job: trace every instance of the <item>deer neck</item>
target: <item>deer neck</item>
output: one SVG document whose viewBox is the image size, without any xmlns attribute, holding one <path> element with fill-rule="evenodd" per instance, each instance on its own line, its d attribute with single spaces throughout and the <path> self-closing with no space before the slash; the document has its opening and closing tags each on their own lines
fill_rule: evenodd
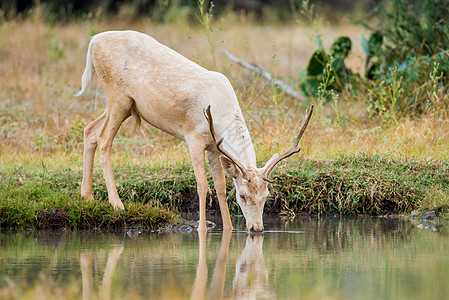
<svg viewBox="0 0 449 300">
<path fill-rule="evenodd" d="M 256 157 L 250 134 L 242 115 L 241 112 L 237 112 L 232 118 L 228 118 L 223 122 L 219 123 L 217 135 L 219 141 L 223 137 L 222 147 L 232 154 L 244 166 L 248 168 L 257 168 L 256 161 Z"/>
</svg>

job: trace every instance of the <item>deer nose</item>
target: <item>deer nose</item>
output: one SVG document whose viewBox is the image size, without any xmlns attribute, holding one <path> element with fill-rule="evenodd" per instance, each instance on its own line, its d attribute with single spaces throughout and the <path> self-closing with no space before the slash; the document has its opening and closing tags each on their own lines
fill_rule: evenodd
<svg viewBox="0 0 449 300">
<path fill-rule="evenodd" d="M 253 225 L 250 230 L 250 232 L 255 233 L 262 233 L 263 231 L 263 226 L 261 226 Z"/>
</svg>

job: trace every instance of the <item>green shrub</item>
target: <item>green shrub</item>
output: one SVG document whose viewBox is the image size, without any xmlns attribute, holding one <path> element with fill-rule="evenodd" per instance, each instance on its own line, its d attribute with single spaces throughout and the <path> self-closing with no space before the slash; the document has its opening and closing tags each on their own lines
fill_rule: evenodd
<svg viewBox="0 0 449 300">
<path fill-rule="evenodd" d="M 419 57 L 423 56 L 432 57 L 441 52 L 449 49 L 449 20 L 447 17 L 449 13 L 449 1 L 443 1 L 427 0 L 414 2 L 403 0 L 395 0 L 388 5 L 385 4 L 378 7 L 376 16 L 378 17 L 378 26 L 374 29 L 364 23 L 367 28 L 372 29 L 374 32 L 370 39 L 369 45 L 373 45 L 370 50 L 377 50 L 373 53 L 369 53 L 368 59 L 376 55 L 380 60 L 383 67 L 378 75 L 387 74 L 389 66 L 406 63 L 413 57 Z"/>
<path fill-rule="evenodd" d="M 365 23 L 366 27 L 373 30 L 369 40 L 362 39 L 362 44 L 366 54 L 365 77 L 374 81 L 368 82 L 369 90 L 369 104 L 368 111 L 372 117 L 381 116 L 386 117 L 387 121 L 406 115 L 418 115 L 430 110 L 434 112 L 438 109 L 443 114 L 446 107 L 447 97 L 441 97 L 435 102 L 435 97 L 428 97 L 435 94 L 435 89 L 441 91 L 449 82 L 449 55 L 447 51 L 449 47 L 449 2 L 443 1 L 428 0 L 413 2 L 402 0 L 394 0 L 390 5 L 384 4 L 377 9 L 378 26 L 372 28 Z"/>
<path fill-rule="evenodd" d="M 350 86 L 352 91 L 359 92 L 360 82 L 368 89 L 368 95 L 362 97 L 368 100 L 367 108 L 370 118 L 379 119 L 386 123 L 397 120 L 404 116 L 413 116 L 428 112 L 435 116 L 444 117 L 449 106 L 449 100 L 446 92 L 449 81 L 449 14 L 449 1 L 428 0 L 413 2 L 402 0 L 396 0 L 392 2 L 385 2 L 375 10 L 376 25 L 372 26 L 362 22 L 372 32 L 368 40 L 362 38 L 362 45 L 366 55 L 365 70 L 365 80 L 360 81 L 360 77 L 356 76 L 346 67 L 344 61 L 351 50 L 351 40 L 346 37 L 341 37 L 336 40 L 330 50 L 330 54 L 326 53 L 318 40 L 319 49 L 315 51 L 310 60 L 307 68 L 301 74 L 301 87 L 304 93 L 317 98 L 319 102 L 323 100 L 323 91 L 342 92 L 346 86 Z M 331 98 L 325 95 L 324 100 Z"/>
</svg>

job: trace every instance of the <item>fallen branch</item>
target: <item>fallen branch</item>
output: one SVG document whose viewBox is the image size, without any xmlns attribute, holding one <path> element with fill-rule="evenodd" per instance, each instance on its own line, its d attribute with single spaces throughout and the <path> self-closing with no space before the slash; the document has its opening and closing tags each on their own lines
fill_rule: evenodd
<svg viewBox="0 0 449 300">
<path fill-rule="evenodd" d="M 305 97 L 298 92 L 283 81 L 277 78 L 274 78 L 271 73 L 270 73 L 263 68 L 259 66 L 248 63 L 240 59 L 233 55 L 225 49 L 221 48 L 222 52 L 231 60 L 235 62 L 241 66 L 261 75 L 269 81 L 275 85 L 285 93 L 291 96 L 300 100 L 305 100 Z"/>
</svg>

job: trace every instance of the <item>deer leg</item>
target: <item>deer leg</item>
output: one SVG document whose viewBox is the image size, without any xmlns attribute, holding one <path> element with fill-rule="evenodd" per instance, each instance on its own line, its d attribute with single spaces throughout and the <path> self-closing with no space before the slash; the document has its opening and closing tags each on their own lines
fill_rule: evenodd
<svg viewBox="0 0 449 300">
<path fill-rule="evenodd" d="M 100 151 L 100 163 L 102 167 L 108 192 L 109 203 L 114 207 L 119 209 L 124 210 L 123 204 L 118 195 L 112 169 L 110 158 L 110 154 L 113 141 L 121 125 L 131 114 L 133 100 L 127 96 L 122 95 L 108 98 L 108 109 L 105 121 L 98 136 L 98 143 Z"/>
<path fill-rule="evenodd" d="M 206 256 L 206 230 L 202 231 L 198 231 L 199 243 L 199 255 L 196 275 L 190 299 L 194 300 L 198 300 L 205 299 L 205 296 L 208 278 L 208 270 Z"/>
<path fill-rule="evenodd" d="M 217 257 L 210 286 L 210 299 L 223 299 L 223 295 L 226 277 L 226 267 L 227 257 L 230 241 L 232 234 L 232 230 L 228 229 L 224 229 L 223 232 L 219 253 Z"/>
<path fill-rule="evenodd" d="M 228 207 L 226 196 L 226 182 L 224 173 L 223 168 L 219 159 L 220 154 L 212 152 L 208 152 L 209 163 L 214 183 L 214 185 L 219 203 L 222 220 L 224 229 L 232 229 L 233 227 Z"/>
<path fill-rule="evenodd" d="M 111 299 L 111 288 L 113 276 L 116 269 L 116 266 L 119 259 L 124 250 L 124 244 L 119 245 L 121 246 L 116 246 L 115 249 L 111 250 L 108 254 L 108 256 L 105 271 L 104 269 L 104 274 L 102 284 L 102 286 L 100 290 L 100 299 Z"/>
<path fill-rule="evenodd" d="M 205 151 L 203 147 L 195 147 L 189 146 L 190 153 L 192 161 L 193 168 L 197 183 L 197 190 L 199 198 L 199 206 L 200 214 L 198 230 L 199 232 L 207 230 L 206 223 L 206 200 L 208 189 L 208 185 L 206 172 L 205 165 Z"/>
<path fill-rule="evenodd" d="M 86 254 L 84 253 L 79 256 L 82 276 L 83 296 L 83 300 L 86 300 L 93 299 L 93 281 L 92 266 L 92 262 L 93 258 L 92 253 L 88 253 Z"/>
<path fill-rule="evenodd" d="M 98 136 L 103 124 L 104 120 L 106 117 L 107 111 L 99 117 L 94 121 L 87 126 L 84 130 L 84 152 L 83 159 L 84 157 L 83 178 L 81 188 L 81 196 L 89 200 L 93 200 L 93 190 L 92 186 L 93 182 L 93 169 L 95 153 L 97 146 L 97 142 Z"/>
</svg>

